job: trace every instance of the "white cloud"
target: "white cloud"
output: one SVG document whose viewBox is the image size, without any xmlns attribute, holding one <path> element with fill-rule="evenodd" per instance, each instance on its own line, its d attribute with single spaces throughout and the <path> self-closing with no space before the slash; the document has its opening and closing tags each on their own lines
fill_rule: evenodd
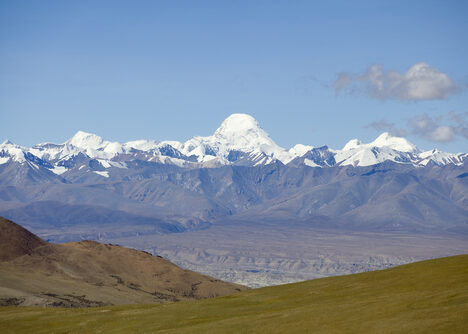
<svg viewBox="0 0 468 334">
<path fill-rule="evenodd" d="M 426 114 L 415 117 L 409 121 L 412 128 L 412 132 L 417 135 L 428 140 L 442 143 L 452 141 L 454 140 L 457 135 L 468 139 L 468 128 L 467 113 L 458 114 L 451 112 L 445 117 L 432 118 Z M 446 120 L 447 120 L 453 124 L 441 124 Z"/>
<path fill-rule="evenodd" d="M 437 126 L 433 131 L 429 133 L 430 136 L 433 141 L 440 142 L 445 142 L 452 141 L 454 137 L 455 134 L 452 127 L 448 126 Z"/>
<path fill-rule="evenodd" d="M 456 84 L 445 74 L 425 63 L 421 62 L 411 66 L 404 74 L 394 71 L 389 71 L 385 72 L 383 66 L 378 64 L 371 65 L 363 74 L 340 73 L 333 85 L 335 92 L 339 93 L 343 91 L 349 93 L 362 92 L 374 98 L 385 100 L 387 99 L 404 100 L 425 100 L 444 99 L 455 92 L 457 88 Z"/>
<path fill-rule="evenodd" d="M 366 126 L 373 128 L 381 132 L 388 132 L 395 136 L 405 137 L 408 134 L 412 134 L 429 141 L 441 143 L 449 142 L 454 140 L 458 137 L 462 137 L 468 140 L 468 113 L 460 113 L 458 114 L 452 111 L 445 115 L 434 118 L 426 114 L 416 116 L 410 119 L 406 128 L 406 129 L 397 127 L 394 123 L 390 123 L 384 120 L 373 122 Z"/>
</svg>

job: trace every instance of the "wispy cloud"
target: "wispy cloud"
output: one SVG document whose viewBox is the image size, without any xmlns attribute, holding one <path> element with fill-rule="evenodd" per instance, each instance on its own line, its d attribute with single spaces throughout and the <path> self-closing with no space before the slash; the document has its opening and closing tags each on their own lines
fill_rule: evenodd
<svg viewBox="0 0 468 334">
<path fill-rule="evenodd" d="M 456 113 L 452 111 L 445 115 L 436 117 L 432 117 L 426 114 L 419 115 L 409 119 L 407 128 L 399 128 L 393 123 L 388 122 L 384 120 L 373 122 L 367 126 L 375 129 L 381 132 L 384 131 L 388 132 L 393 135 L 403 137 L 409 134 L 412 134 L 429 141 L 441 143 L 446 143 L 454 140 L 458 137 L 468 139 L 468 112 L 462 113 Z"/>
<path fill-rule="evenodd" d="M 384 100 L 390 99 L 415 101 L 422 100 L 427 100 L 444 99 L 457 91 L 457 85 L 445 74 L 425 63 L 421 62 L 410 67 L 405 73 L 401 73 L 394 71 L 385 71 L 382 65 L 377 64 L 371 65 L 363 74 L 349 73 L 340 73 L 333 84 L 336 93 L 363 93 L 373 98 Z"/>
</svg>

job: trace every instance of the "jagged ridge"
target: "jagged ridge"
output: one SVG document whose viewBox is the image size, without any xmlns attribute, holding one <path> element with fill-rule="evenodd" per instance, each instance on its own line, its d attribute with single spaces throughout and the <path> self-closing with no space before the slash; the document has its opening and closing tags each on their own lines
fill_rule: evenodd
<svg viewBox="0 0 468 334">
<path fill-rule="evenodd" d="M 383 133 L 372 142 L 365 144 L 356 139 L 350 140 L 340 151 L 324 147 L 315 148 L 311 146 L 299 144 L 288 150 L 277 145 L 252 116 L 244 114 L 233 114 L 225 120 L 212 136 L 204 137 L 197 136 L 184 143 L 173 141 L 140 140 L 123 143 L 106 141 L 97 135 L 79 131 L 63 144 L 45 143 L 28 148 L 19 146 L 7 141 L 0 144 L 0 165 L 16 162 L 30 165 L 34 168 L 44 167 L 55 174 L 60 175 L 74 169 L 78 169 L 82 172 L 92 172 L 101 177 L 110 177 L 108 169 L 115 168 L 128 169 L 128 163 L 136 160 L 174 165 L 187 168 L 217 167 L 224 165 L 241 165 L 246 166 L 267 165 L 278 161 L 284 164 L 303 165 L 315 167 L 347 166 L 369 166 L 388 161 L 416 166 L 425 166 L 429 164 L 444 165 L 449 164 L 462 165 L 467 157 L 466 153 L 454 154 L 440 151 L 436 149 L 423 152 L 404 138 L 392 136 L 388 133 Z"/>
</svg>

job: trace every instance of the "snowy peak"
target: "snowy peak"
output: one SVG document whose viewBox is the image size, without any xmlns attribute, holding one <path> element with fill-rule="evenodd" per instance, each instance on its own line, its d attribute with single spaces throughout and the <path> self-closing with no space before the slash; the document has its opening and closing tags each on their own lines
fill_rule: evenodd
<svg viewBox="0 0 468 334">
<path fill-rule="evenodd" d="M 252 148 L 253 146 L 266 145 L 276 145 L 266 132 L 261 128 L 259 124 L 252 116 L 245 114 L 238 113 L 231 115 L 223 121 L 219 128 L 215 132 L 213 136 L 215 140 L 236 147 L 241 148 L 245 147 Z"/>
<path fill-rule="evenodd" d="M 358 140 L 354 139 L 348 142 L 341 151 L 337 151 L 335 156 L 336 162 L 340 165 L 367 166 L 373 165 L 387 161 L 391 161 L 399 163 L 408 164 L 416 163 L 417 159 L 416 155 L 421 152 L 417 147 L 404 138 L 390 135 L 388 132 L 384 132 L 373 141 L 367 144 L 365 144 Z"/>
<path fill-rule="evenodd" d="M 314 147 L 314 146 L 300 144 L 296 144 L 296 145 L 289 149 L 289 151 L 288 151 L 292 156 L 297 157 L 299 156 L 300 157 L 304 155 L 308 152 L 315 148 Z"/>
<path fill-rule="evenodd" d="M 14 145 L 10 140 L 6 140 L 0 144 L 0 147 L 10 145 Z"/>
<path fill-rule="evenodd" d="M 100 136 L 82 131 L 78 131 L 73 137 L 63 144 L 64 147 L 63 151 L 67 154 L 61 154 L 55 157 L 63 157 L 71 154 L 86 153 L 90 158 L 107 159 L 111 159 L 119 154 L 125 153 L 125 150 L 122 144 L 118 142 L 112 142 L 103 140 Z"/>
<path fill-rule="evenodd" d="M 440 165 L 452 164 L 459 165 L 463 164 L 466 158 L 466 154 L 454 154 L 440 151 L 436 149 L 423 152 L 405 138 L 393 136 L 386 132 L 384 132 L 373 141 L 367 144 L 362 143 L 356 139 L 349 141 L 342 150 L 336 151 L 335 158 L 338 165 L 368 166 L 378 164 L 387 161 L 391 161 L 402 164 L 410 164 L 414 166 L 425 166 L 429 163 Z"/>
<path fill-rule="evenodd" d="M 373 147 L 382 148 L 387 148 L 398 151 L 403 152 L 420 152 L 420 150 L 406 139 L 401 137 L 392 136 L 387 132 L 385 132 L 380 135 L 373 141 L 367 144 L 362 143 L 360 140 L 356 139 L 351 140 L 343 147 L 342 151 L 345 151 L 362 148 L 375 148 Z"/>
<path fill-rule="evenodd" d="M 404 152 L 419 152 L 420 150 L 406 139 L 402 137 L 391 136 L 388 132 L 384 132 L 372 142 L 367 145 L 374 147 L 387 147 L 397 151 Z"/>
<path fill-rule="evenodd" d="M 214 133 L 230 132 L 243 131 L 248 131 L 252 129 L 256 129 L 260 128 L 259 124 L 258 124 L 257 120 L 250 115 L 241 113 L 232 114 L 225 119 L 220 126 Z"/>
<path fill-rule="evenodd" d="M 17 162 L 21 162 L 21 163 L 26 161 L 25 157 L 24 152 L 25 149 L 20 146 L 15 144 L 8 140 L 7 140 L 0 144 L 0 164 L 8 163 L 6 162 L 10 161 L 10 158 Z"/>
<path fill-rule="evenodd" d="M 357 148 L 362 145 L 362 142 L 357 139 L 352 139 L 344 146 L 342 150 L 345 151 Z"/>
<path fill-rule="evenodd" d="M 126 169 L 133 161 L 137 164 L 141 161 L 176 165 L 180 167 L 194 168 L 215 167 L 223 165 L 231 165 L 248 166 L 265 165 L 279 161 L 294 166 L 326 167 L 351 165 L 356 166 L 370 166 L 388 161 L 416 166 L 444 165 L 449 164 L 461 165 L 468 161 L 467 153 L 453 154 L 434 150 L 422 152 L 405 138 L 393 136 L 386 132 L 380 135 L 371 143 L 363 143 L 357 139 L 352 139 L 340 150 L 332 150 L 325 146 L 317 148 L 306 145 L 298 144 L 288 150 L 278 146 L 260 126 L 258 122 L 251 115 L 236 113 L 226 118 L 212 136 L 196 136 L 184 143 L 173 141 L 136 140 L 123 143 L 108 141 L 94 134 L 80 131 L 63 144 L 43 143 L 26 149 L 7 141 L 0 144 L 0 166 L 12 161 L 25 162 L 50 169 L 53 173 L 62 174 L 70 170 L 94 170 L 98 164 L 100 169 Z"/>
<path fill-rule="evenodd" d="M 231 115 L 225 119 L 217 130 L 215 131 L 214 136 L 219 137 L 225 137 L 235 135 L 249 134 L 253 133 L 257 134 L 260 132 L 264 132 L 260 127 L 259 123 L 251 116 L 247 114 L 237 113 Z"/>
<path fill-rule="evenodd" d="M 82 131 L 78 131 L 72 138 L 68 140 L 65 144 L 69 144 L 79 148 L 83 148 L 85 149 L 89 148 L 92 149 L 96 149 L 102 146 L 104 142 L 102 138 L 94 134 L 89 133 Z"/>
<path fill-rule="evenodd" d="M 283 148 L 279 147 L 260 126 L 258 122 L 251 116 L 246 114 L 237 113 L 233 114 L 226 118 L 212 136 L 204 137 L 197 136 L 184 143 L 180 149 L 186 156 L 196 156 L 198 161 L 202 163 L 208 162 L 218 164 L 244 163 L 256 165 L 259 164 L 269 164 L 277 159 L 283 162 L 292 160 L 291 154 Z"/>
<path fill-rule="evenodd" d="M 461 153 L 455 154 L 439 151 L 437 148 L 432 150 L 423 152 L 418 155 L 419 160 L 419 165 L 425 166 L 431 162 L 437 165 L 443 165 L 450 164 L 461 165 L 468 156 L 466 153 Z"/>
<path fill-rule="evenodd" d="M 136 149 L 142 151 L 149 151 L 155 149 L 157 146 L 157 142 L 156 142 L 152 140 L 136 140 L 134 141 L 130 141 L 125 143 L 125 146 L 131 148 Z"/>
</svg>

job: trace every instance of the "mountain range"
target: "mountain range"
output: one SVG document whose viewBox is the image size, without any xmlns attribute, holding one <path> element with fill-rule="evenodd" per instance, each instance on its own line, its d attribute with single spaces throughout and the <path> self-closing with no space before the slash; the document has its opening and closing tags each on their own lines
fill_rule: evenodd
<svg viewBox="0 0 468 334">
<path fill-rule="evenodd" d="M 129 168 L 128 164 L 139 162 L 154 162 L 188 168 L 220 167 L 225 165 L 248 166 L 268 165 L 277 162 L 285 164 L 302 164 L 310 167 L 355 166 L 367 166 L 389 161 L 416 166 L 425 166 L 429 164 L 443 165 L 450 164 L 461 165 L 467 157 L 466 153 L 453 154 L 436 150 L 422 151 L 404 138 L 392 136 L 388 133 L 383 133 L 372 142 L 365 144 L 356 139 L 352 139 L 340 150 L 331 149 L 326 146 L 320 147 L 298 144 L 288 150 L 277 145 L 261 127 L 253 117 L 245 114 L 233 114 L 225 120 L 212 136 L 204 137 L 197 136 L 183 143 L 175 141 L 167 141 L 139 140 L 123 143 L 106 141 L 94 134 L 78 131 L 73 137 L 62 144 L 44 143 L 28 148 L 19 146 L 7 141 L 0 144 L 0 164 L 16 163 L 25 163 L 34 168 L 48 170 L 57 175 L 62 175 L 78 170 L 82 172 L 92 172 L 102 177 L 109 177 L 113 170 Z"/>
<path fill-rule="evenodd" d="M 464 240 L 468 234 L 468 169 L 466 153 L 452 154 L 435 150 L 423 152 L 405 139 L 384 134 L 368 145 L 352 139 L 341 150 L 301 145 L 286 150 L 278 146 L 251 116 L 235 113 L 226 119 L 211 137 L 193 137 L 185 143 L 142 140 L 124 143 L 109 142 L 95 135 L 79 132 L 63 144 L 39 144 L 27 149 L 7 142 L 0 145 L 0 215 L 16 222 L 48 241 L 57 242 L 78 241 L 88 239 L 119 244 L 161 255 L 178 265 L 221 279 L 253 287 L 290 282 L 311 278 L 384 268 L 412 261 L 467 252 Z"/>
<path fill-rule="evenodd" d="M 38 234 L 51 240 L 69 240 L 157 233 L 168 233 L 207 228 L 213 224 L 226 219 L 275 221 L 283 224 L 306 223 L 317 227 L 391 231 L 456 232 L 466 234 L 468 219 L 467 153 L 452 154 L 435 150 L 423 152 L 405 139 L 384 133 L 371 143 L 364 144 L 353 138 L 341 150 L 303 145 L 297 145 L 287 150 L 278 146 L 250 115 L 234 114 L 226 119 L 211 137 L 193 137 L 186 142 L 141 140 L 124 143 L 106 141 L 96 135 L 80 132 L 62 144 L 44 143 L 26 149 L 7 141 L 0 145 L 0 214 L 27 226 Z"/>
</svg>

